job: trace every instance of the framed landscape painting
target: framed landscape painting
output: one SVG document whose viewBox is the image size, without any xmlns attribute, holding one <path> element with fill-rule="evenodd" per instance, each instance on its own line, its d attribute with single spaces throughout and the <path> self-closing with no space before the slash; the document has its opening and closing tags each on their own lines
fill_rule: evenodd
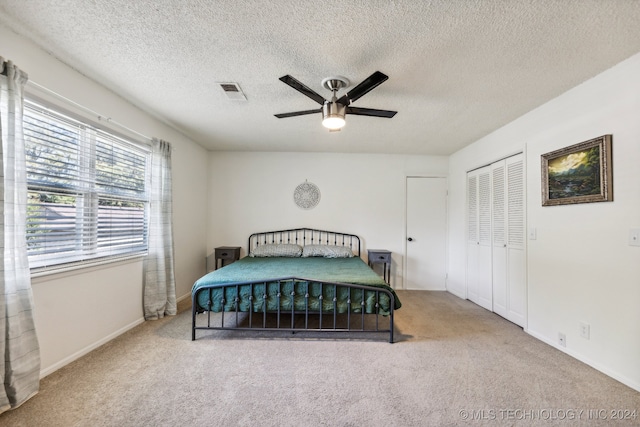
<svg viewBox="0 0 640 427">
<path fill-rule="evenodd" d="M 611 151 L 612 139 L 611 134 L 603 136 L 548 153 L 541 156 L 542 178 L 542 205 L 547 206 L 608 201 L 613 201 Z"/>
</svg>

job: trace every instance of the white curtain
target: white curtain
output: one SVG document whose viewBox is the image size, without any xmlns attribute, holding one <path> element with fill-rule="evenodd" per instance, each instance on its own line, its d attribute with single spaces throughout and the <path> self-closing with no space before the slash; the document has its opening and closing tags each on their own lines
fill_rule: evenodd
<svg viewBox="0 0 640 427">
<path fill-rule="evenodd" d="M 0 395 L 0 412 L 17 407 L 34 395 L 39 390 L 40 360 L 40 352 L 33 317 L 33 300 L 27 254 L 26 235 L 27 185 L 24 142 L 22 126 L 23 102 L 23 89 L 28 77 L 10 62 L 6 62 L 0 56 L 0 137 L 2 141 L 0 161 L 2 161 L 0 187 L 0 208 L 4 212 L 0 217 L 1 225 L 0 254 L 2 258 L 0 276 L 0 355 L 4 356 L 4 369 L 0 369 L 3 391 Z"/>
<path fill-rule="evenodd" d="M 174 257 L 172 227 L 172 185 L 171 162 L 171 146 L 168 142 L 160 140 L 154 138 L 152 142 L 150 204 L 148 246 L 148 254 L 144 264 L 144 315 L 146 320 L 152 320 L 177 313 L 174 271 Z"/>
</svg>

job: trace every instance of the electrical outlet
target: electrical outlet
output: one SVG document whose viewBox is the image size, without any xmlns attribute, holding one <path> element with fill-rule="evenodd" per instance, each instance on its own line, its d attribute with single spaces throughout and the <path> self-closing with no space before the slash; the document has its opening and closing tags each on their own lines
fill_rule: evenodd
<svg viewBox="0 0 640 427">
<path fill-rule="evenodd" d="M 629 234 L 629 245 L 632 246 L 640 246 L 640 229 L 630 229 Z"/>
<path fill-rule="evenodd" d="M 590 325 L 582 322 L 579 323 L 580 335 L 581 337 L 586 339 L 589 340 L 590 338 Z"/>
<path fill-rule="evenodd" d="M 566 347 L 566 335 L 563 333 L 559 333 L 558 336 L 558 342 L 560 346 L 565 347 Z"/>
</svg>

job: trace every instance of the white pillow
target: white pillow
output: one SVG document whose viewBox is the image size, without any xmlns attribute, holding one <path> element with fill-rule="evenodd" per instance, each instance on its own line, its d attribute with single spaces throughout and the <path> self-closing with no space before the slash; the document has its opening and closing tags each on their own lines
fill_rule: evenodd
<svg viewBox="0 0 640 427">
<path fill-rule="evenodd" d="M 352 250 L 348 247 L 344 246 L 322 245 L 308 245 L 303 247 L 302 257 L 314 257 L 337 258 L 349 258 L 354 256 Z"/>
<path fill-rule="evenodd" d="M 302 246 L 295 244 L 262 244 L 264 245 L 259 245 L 250 253 L 250 257 L 300 257 L 302 253 Z"/>
</svg>

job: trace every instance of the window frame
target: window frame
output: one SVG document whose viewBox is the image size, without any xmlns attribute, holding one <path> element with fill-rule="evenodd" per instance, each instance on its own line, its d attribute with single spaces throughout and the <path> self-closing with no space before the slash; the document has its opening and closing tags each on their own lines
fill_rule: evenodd
<svg viewBox="0 0 640 427">
<path fill-rule="evenodd" d="M 115 254 L 91 253 L 85 249 L 72 251 L 76 254 L 62 261 L 56 259 L 52 262 L 38 263 L 30 268 L 32 277 L 36 277 L 73 270 L 87 268 L 144 257 L 148 252 L 149 210 L 150 204 L 151 151 L 150 140 L 143 141 L 139 138 L 124 134 L 113 127 L 105 125 L 104 118 L 98 115 L 93 117 L 86 115 L 87 111 L 94 113 L 74 102 L 71 108 L 66 108 L 57 102 L 52 102 L 27 92 L 24 101 L 24 113 L 26 117 L 28 109 L 33 109 L 41 113 L 56 115 L 60 115 L 78 123 L 87 128 L 85 132 L 94 133 L 92 138 L 83 139 L 82 146 L 79 151 L 88 149 L 92 151 L 91 156 L 94 164 L 81 166 L 95 178 L 98 170 L 95 166 L 97 141 L 96 134 L 101 133 L 107 134 L 107 139 L 116 141 L 119 148 L 129 149 L 137 155 L 143 154 L 145 159 L 144 174 L 144 197 L 130 197 L 109 195 L 99 190 L 97 180 L 93 179 L 91 187 L 81 192 L 76 189 L 68 193 L 80 198 L 80 193 L 85 199 L 94 201 L 97 207 L 90 212 L 91 232 L 89 236 L 85 236 L 86 227 L 80 233 L 76 232 L 74 239 L 80 241 L 88 239 L 95 246 L 98 242 L 99 234 L 97 225 L 100 208 L 97 200 L 109 198 L 116 200 L 143 203 L 143 223 L 142 244 L 131 250 L 119 251 Z M 27 191 L 44 193 L 48 190 L 43 186 L 30 185 L 27 181 Z M 74 220 L 77 229 L 79 223 L 88 222 L 76 213 Z M 62 186 L 58 188 L 60 195 L 66 191 Z M 34 256 L 32 252 L 28 256 L 31 263 Z M 55 186 L 51 186 L 48 191 L 53 192 Z M 82 163 L 84 159 L 78 159 L 78 164 Z M 107 123 L 111 123 L 111 119 L 106 119 Z M 84 114 L 75 111 L 82 110 Z"/>
</svg>

